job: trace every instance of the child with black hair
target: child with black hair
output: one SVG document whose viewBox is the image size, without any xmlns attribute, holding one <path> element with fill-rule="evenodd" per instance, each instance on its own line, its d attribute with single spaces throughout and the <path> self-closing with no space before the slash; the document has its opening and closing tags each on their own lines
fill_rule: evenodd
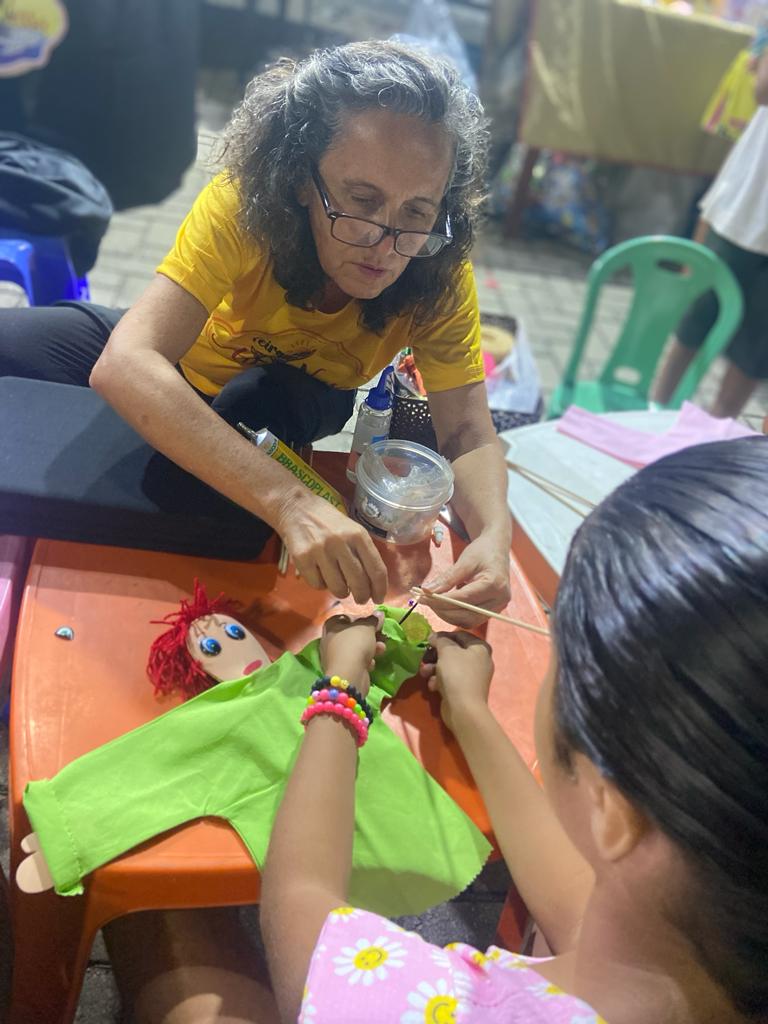
<svg viewBox="0 0 768 1024">
<path fill-rule="evenodd" d="M 491 1022 L 513 1024 L 758 1024 L 768 1017 L 768 438 L 756 437 L 691 447 L 647 466 L 613 492 L 585 521 L 573 540 L 553 611 L 553 655 L 538 703 L 536 737 L 544 788 L 539 787 L 486 706 L 493 665 L 486 643 L 466 633 L 434 635 L 435 662 L 422 669 L 483 793 L 501 849 L 520 892 L 556 956 L 538 961 L 492 947 L 483 954 L 461 943 L 441 950 L 379 916 L 347 906 L 357 759 L 367 756 L 354 729 L 335 709 L 336 680 L 312 714 L 274 826 L 263 878 L 261 919 L 276 1007 L 267 989 L 254 987 L 229 1016 L 159 1015 L 138 1019 L 312 1022 L 340 1024 Z M 330 620 L 321 645 L 323 668 L 365 694 L 371 662 L 378 654 L 375 617 L 354 621 Z"/>
</svg>

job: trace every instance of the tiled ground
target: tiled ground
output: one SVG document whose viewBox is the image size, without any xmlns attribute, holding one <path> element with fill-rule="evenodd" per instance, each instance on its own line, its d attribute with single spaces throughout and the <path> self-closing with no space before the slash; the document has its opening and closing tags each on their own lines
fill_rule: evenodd
<svg viewBox="0 0 768 1024">
<path fill-rule="evenodd" d="M 558 382 L 568 355 L 584 295 L 584 280 L 589 261 L 585 257 L 551 243 L 535 241 L 502 241 L 491 225 L 477 244 L 475 260 L 481 308 L 485 313 L 513 315 L 523 320 L 531 341 L 545 394 Z M 210 98 L 201 97 L 200 156 L 196 164 L 188 171 L 181 189 L 158 206 L 138 209 L 116 215 L 101 246 L 98 262 L 90 276 L 93 300 L 106 305 L 129 306 L 142 291 L 152 271 L 167 250 L 195 194 L 208 179 L 210 147 L 226 115 L 226 108 Z M 508 878 L 502 864 L 490 867 L 466 894 L 410 924 L 437 943 L 461 938 L 481 946 L 491 942 Z M 117 998 L 103 944 L 99 941 L 93 955 L 77 1019 L 82 1024 L 110 1024 L 118 1019 Z M 622 285 L 606 288 L 586 369 L 593 372 L 608 352 L 627 305 L 630 292 Z M 4 805 L 7 799 L 5 727 L 0 728 L 0 800 Z M 7 872 L 7 842 L 4 808 L 0 808 L 0 853 Z M 765 390 L 750 405 L 748 413 L 760 416 L 768 406 Z M 714 368 L 701 392 L 704 400 L 712 393 L 720 368 Z M 329 446 L 348 447 L 348 431 L 330 442 Z M 255 915 L 249 911 L 249 921 L 255 926 Z"/>
</svg>

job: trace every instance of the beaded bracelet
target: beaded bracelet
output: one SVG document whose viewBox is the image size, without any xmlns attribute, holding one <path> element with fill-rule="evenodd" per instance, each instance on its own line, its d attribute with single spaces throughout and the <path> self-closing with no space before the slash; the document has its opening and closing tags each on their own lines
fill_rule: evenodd
<svg viewBox="0 0 768 1024">
<path fill-rule="evenodd" d="M 317 714 L 331 714 L 347 722 L 356 731 L 358 748 L 367 741 L 369 727 L 374 717 L 372 709 L 356 688 L 337 676 L 330 677 L 320 677 L 314 684 L 300 721 L 305 726 Z"/>
<path fill-rule="evenodd" d="M 337 675 L 331 676 L 322 676 L 312 684 L 310 696 L 317 700 L 317 694 L 326 692 L 335 691 L 329 698 L 335 700 L 341 697 L 351 697 L 362 710 L 370 723 L 375 718 L 374 713 L 370 705 L 357 688 Z M 329 699 L 327 696 L 320 699 Z"/>
</svg>

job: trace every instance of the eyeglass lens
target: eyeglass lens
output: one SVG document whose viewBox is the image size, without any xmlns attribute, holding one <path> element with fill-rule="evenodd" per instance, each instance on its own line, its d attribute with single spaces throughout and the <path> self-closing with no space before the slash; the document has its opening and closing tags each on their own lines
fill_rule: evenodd
<svg viewBox="0 0 768 1024">
<path fill-rule="evenodd" d="M 362 247 L 370 247 L 378 244 L 384 233 L 380 227 L 365 220 L 349 217 L 338 217 L 333 223 L 333 235 L 337 240 Z M 434 255 L 441 250 L 446 243 L 445 239 L 438 235 L 421 232 L 403 232 L 395 238 L 395 251 L 404 256 L 413 257 Z"/>
</svg>

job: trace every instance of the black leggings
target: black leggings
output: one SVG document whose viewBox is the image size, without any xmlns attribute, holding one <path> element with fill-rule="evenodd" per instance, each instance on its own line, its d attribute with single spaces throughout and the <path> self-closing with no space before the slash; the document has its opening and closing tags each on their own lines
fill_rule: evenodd
<svg viewBox="0 0 768 1024">
<path fill-rule="evenodd" d="M 63 302 L 49 307 L 0 309 L 0 376 L 24 377 L 87 387 L 91 370 L 124 311 L 88 303 Z M 339 432 L 353 413 L 355 391 L 334 388 L 295 368 L 278 362 L 267 366 L 246 368 L 213 398 L 201 395 L 221 417 L 233 425 L 241 421 L 254 428 L 267 427 L 285 442 L 299 446 Z"/>
<path fill-rule="evenodd" d="M 729 360 L 748 377 L 759 380 L 768 379 L 768 255 L 746 250 L 728 241 L 710 228 L 705 241 L 706 246 L 715 252 L 730 268 L 742 289 L 744 300 L 743 318 L 730 340 L 726 353 Z M 714 292 L 710 290 L 700 298 L 686 314 L 676 332 L 679 341 L 687 348 L 700 348 L 717 319 L 719 304 Z"/>
</svg>

